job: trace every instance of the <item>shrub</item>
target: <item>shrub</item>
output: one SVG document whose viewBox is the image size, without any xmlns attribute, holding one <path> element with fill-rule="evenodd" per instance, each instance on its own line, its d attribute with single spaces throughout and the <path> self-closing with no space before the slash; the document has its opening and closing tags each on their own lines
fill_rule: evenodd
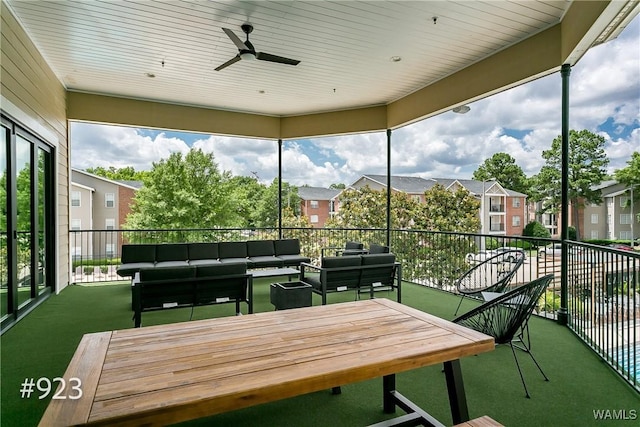
<svg viewBox="0 0 640 427">
<path fill-rule="evenodd" d="M 538 238 L 545 239 L 549 239 L 551 236 L 549 230 L 543 226 L 540 222 L 536 221 L 532 221 L 526 225 L 523 231 L 523 236 L 533 237 Z M 529 241 L 531 247 L 537 247 L 538 245 L 536 241 Z"/>
<path fill-rule="evenodd" d="M 544 310 L 546 312 L 554 312 L 560 309 L 560 297 L 551 290 L 547 290 L 540 298 L 538 302 L 538 306 L 540 310 Z"/>
</svg>

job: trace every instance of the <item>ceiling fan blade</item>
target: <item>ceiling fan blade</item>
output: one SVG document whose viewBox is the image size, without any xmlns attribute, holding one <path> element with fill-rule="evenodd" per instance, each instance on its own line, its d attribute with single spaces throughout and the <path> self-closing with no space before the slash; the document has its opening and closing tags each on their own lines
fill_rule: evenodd
<svg viewBox="0 0 640 427">
<path fill-rule="evenodd" d="M 214 69 L 217 71 L 219 71 L 237 62 L 241 59 L 239 55 L 237 55 L 231 59 L 223 64 Z"/>
<path fill-rule="evenodd" d="M 239 50 L 250 50 L 244 43 L 232 30 L 223 27 L 222 29 L 236 46 Z"/>
<path fill-rule="evenodd" d="M 256 53 L 256 58 L 259 60 L 269 61 L 272 62 L 285 64 L 290 65 L 296 65 L 300 63 L 300 61 L 266 53 L 262 52 Z"/>
</svg>

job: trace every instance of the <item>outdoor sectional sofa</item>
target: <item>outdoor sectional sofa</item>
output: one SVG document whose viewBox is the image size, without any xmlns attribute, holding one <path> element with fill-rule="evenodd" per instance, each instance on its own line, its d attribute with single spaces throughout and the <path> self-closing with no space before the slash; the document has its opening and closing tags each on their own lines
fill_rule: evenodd
<svg viewBox="0 0 640 427">
<path fill-rule="evenodd" d="M 116 272 L 122 277 L 131 277 L 142 269 L 156 268 L 167 269 L 194 266 L 207 266 L 231 263 L 245 263 L 247 269 L 260 268 L 272 268 L 297 267 L 304 262 L 310 262 L 310 257 L 300 256 L 300 244 L 298 239 L 281 239 L 277 240 L 260 240 L 240 242 L 192 243 L 136 244 L 122 244 L 121 263 Z"/>
<path fill-rule="evenodd" d="M 141 327 L 142 312 L 147 311 L 181 307 L 225 303 L 235 303 L 237 315 L 241 314 L 240 303 L 245 302 L 248 307 L 248 313 L 253 313 L 253 301 L 252 276 L 247 273 L 246 263 L 239 262 L 235 263 L 221 263 L 214 265 L 182 266 L 171 268 L 142 268 L 136 273 L 132 282 L 132 307 L 134 311 L 134 327 Z"/>
<path fill-rule="evenodd" d="M 322 258 L 320 267 L 307 263 L 301 263 L 300 281 L 311 285 L 314 293 L 321 295 L 323 305 L 327 305 L 327 293 L 355 290 L 357 295 L 368 292 L 372 298 L 376 290 L 397 290 L 397 301 L 401 303 L 401 264 L 395 261 L 395 255 L 391 253 L 372 254 L 328 257 Z"/>
</svg>

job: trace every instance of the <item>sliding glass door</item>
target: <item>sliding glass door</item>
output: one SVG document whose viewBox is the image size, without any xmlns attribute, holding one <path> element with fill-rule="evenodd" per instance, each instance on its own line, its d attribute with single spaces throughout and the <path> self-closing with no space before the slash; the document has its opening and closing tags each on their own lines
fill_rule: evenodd
<svg viewBox="0 0 640 427">
<path fill-rule="evenodd" d="M 53 199 L 52 148 L 4 115 L 2 119 L 3 142 L 0 151 L 0 256 L 0 313 L 3 331 L 17 320 L 40 300 L 50 293 L 53 283 L 52 265 L 54 246 L 53 226 L 54 220 Z"/>
</svg>

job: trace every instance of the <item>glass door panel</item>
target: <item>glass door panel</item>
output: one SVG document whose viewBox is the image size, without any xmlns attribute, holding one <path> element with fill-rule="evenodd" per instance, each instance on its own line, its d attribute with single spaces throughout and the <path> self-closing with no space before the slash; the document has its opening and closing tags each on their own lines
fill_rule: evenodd
<svg viewBox="0 0 640 427">
<path fill-rule="evenodd" d="M 38 226 L 37 233 L 38 237 L 37 242 L 38 254 L 37 265 L 38 271 L 36 278 L 37 293 L 39 294 L 45 290 L 46 284 L 47 249 L 46 240 L 48 229 L 47 218 L 46 214 L 48 208 L 47 203 L 46 191 L 48 183 L 48 176 L 49 154 L 41 148 L 38 148 L 37 192 L 37 204 L 38 208 L 37 217 L 37 222 Z"/>
<path fill-rule="evenodd" d="M 9 283 L 9 277 L 8 260 L 9 254 L 8 227 L 7 174 L 7 162 L 9 138 L 9 131 L 6 127 L 2 126 L 2 131 L 3 139 L 0 143 L 0 319 L 5 319 L 9 312 L 9 304 L 10 304 L 8 291 Z"/>
<path fill-rule="evenodd" d="M 29 301 L 32 296 L 32 264 L 31 259 L 32 237 L 32 231 L 31 214 L 32 202 L 31 183 L 32 179 L 31 168 L 31 150 L 32 146 L 30 142 L 19 136 L 16 136 L 16 174 L 15 178 L 16 188 L 16 205 L 17 209 L 16 226 L 17 248 L 17 277 L 18 307 Z"/>
</svg>

